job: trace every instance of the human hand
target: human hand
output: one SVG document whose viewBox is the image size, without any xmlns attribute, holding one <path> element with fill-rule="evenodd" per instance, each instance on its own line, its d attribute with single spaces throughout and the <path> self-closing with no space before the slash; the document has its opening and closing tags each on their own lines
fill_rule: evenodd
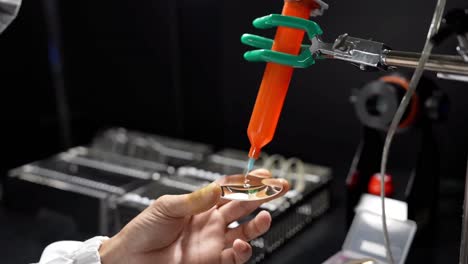
<svg viewBox="0 0 468 264">
<path fill-rule="evenodd" d="M 100 249 L 101 260 L 103 264 L 116 263 L 192 263 L 208 263 L 233 264 L 244 263 L 251 257 L 252 251 L 249 241 L 263 234 L 269 229 L 271 222 L 271 215 L 265 211 L 258 213 L 255 218 L 233 229 L 226 228 L 230 223 L 251 213 L 259 207 L 265 201 L 245 202 L 220 200 L 221 188 L 216 182 L 192 193 L 183 195 L 165 195 L 156 200 L 145 210 L 128 224 L 116 235 L 103 243 Z M 251 173 L 264 177 L 272 177 L 268 170 L 257 170 Z M 286 191 L 289 187 L 287 181 L 279 180 Z"/>
</svg>

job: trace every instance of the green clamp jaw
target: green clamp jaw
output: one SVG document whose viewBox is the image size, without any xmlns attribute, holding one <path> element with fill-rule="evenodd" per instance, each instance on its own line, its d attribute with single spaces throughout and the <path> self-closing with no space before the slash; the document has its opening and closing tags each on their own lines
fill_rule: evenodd
<svg viewBox="0 0 468 264">
<path fill-rule="evenodd" d="M 255 35 L 249 34 L 244 34 L 241 38 L 241 43 L 260 49 L 258 50 L 249 51 L 244 54 L 244 58 L 248 61 L 255 62 L 271 62 L 298 68 L 306 68 L 314 64 L 315 60 L 310 51 L 310 45 L 302 45 L 301 50 L 299 55 L 293 55 L 281 52 L 273 51 L 271 50 L 274 40 Z M 304 30 L 310 39 L 322 34 L 323 32 L 319 25 L 312 21 L 300 18 L 275 14 L 270 15 L 258 18 L 253 21 L 254 27 L 261 29 L 266 29 L 280 26 Z"/>
</svg>

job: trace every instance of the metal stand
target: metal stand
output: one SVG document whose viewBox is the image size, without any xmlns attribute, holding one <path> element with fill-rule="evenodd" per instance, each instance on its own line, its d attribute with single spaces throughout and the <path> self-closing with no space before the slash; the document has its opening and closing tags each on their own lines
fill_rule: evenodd
<svg viewBox="0 0 468 264">
<path fill-rule="evenodd" d="M 467 240 L 468 238 L 468 203 L 467 205 L 468 197 L 468 166 L 467 169 L 465 187 L 465 194 L 463 207 L 462 230 L 461 238 L 460 253 L 460 258 L 459 263 L 462 264 L 468 264 Z"/>
<path fill-rule="evenodd" d="M 433 131 L 433 124 L 438 121 L 444 120 L 446 114 L 444 110 L 448 104 L 446 95 L 427 79 L 423 79 L 418 90 L 418 100 L 414 99 L 414 109 L 416 118 L 408 122 L 402 121 L 408 126 L 399 128 L 401 133 L 411 129 L 415 129 L 413 144 L 406 147 L 417 150 L 416 159 L 412 168 L 407 174 L 408 184 L 400 184 L 400 188 L 396 192 L 396 198 L 408 202 L 408 209 L 409 219 L 415 220 L 418 224 L 418 230 L 428 230 L 433 214 L 436 210 L 437 192 L 439 184 L 439 153 Z M 372 175 L 379 172 L 379 167 L 384 139 L 384 133 L 401 99 L 403 88 L 394 83 L 389 82 L 394 78 L 405 80 L 397 75 L 382 78 L 377 81 L 370 83 L 354 94 L 353 99 L 358 117 L 363 125 L 363 134 L 361 143 L 355 155 L 347 180 L 347 214 L 348 226 L 354 217 L 354 209 L 361 195 L 368 192 L 368 185 Z M 413 114 L 406 113 L 407 118 Z M 429 232 L 417 232 L 420 234 Z M 382 105 L 389 106 L 384 108 Z"/>
</svg>

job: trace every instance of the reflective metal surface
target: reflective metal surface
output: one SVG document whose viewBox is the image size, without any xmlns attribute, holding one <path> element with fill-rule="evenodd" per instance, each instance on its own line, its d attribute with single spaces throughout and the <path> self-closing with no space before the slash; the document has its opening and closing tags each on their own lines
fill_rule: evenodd
<svg viewBox="0 0 468 264">
<path fill-rule="evenodd" d="M 441 79 L 451 80 L 455 81 L 468 82 L 468 76 L 464 75 L 451 74 L 443 73 L 439 73 L 438 72 L 437 77 Z"/>
<path fill-rule="evenodd" d="M 349 62 L 357 66 L 362 70 L 386 70 L 393 69 L 397 67 L 416 68 L 418 64 L 421 54 L 413 52 L 407 52 L 391 50 L 387 49 L 383 43 L 352 37 L 347 34 L 342 34 L 332 43 L 328 43 L 324 42 L 317 36 L 310 40 L 312 43 L 310 49 L 311 53 L 317 58 L 335 59 Z M 429 60 L 425 66 L 425 70 L 438 72 L 442 74 L 440 78 L 465 81 L 468 77 L 468 36 L 464 36 L 458 35 L 459 46 L 456 48 L 460 56 L 454 55 L 431 55 Z"/>
<path fill-rule="evenodd" d="M 345 263 L 348 264 L 374 264 L 378 263 L 374 260 L 370 259 L 363 259 L 359 260 L 353 260 Z"/>
<path fill-rule="evenodd" d="M 249 174 L 247 176 L 249 183 L 247 187 L 245 184 L 245 175 L 239 174 L 240 175 L 226 176 L 218 181 L 222 189 L 221 198 L 230 200 L 247 201 L 272 200 L 281 196 L 289 190 L 289 186 L 286 180 L 282 179 L 267 178 Z"/>
<path fill-rule="evenodd" d="M 468 63 L 468 34 L 467 32 L 464 36 L 462 35 L 458 35 L 457 38 L 459 45 L 457 46 L 457 50 L 464 60 L 464 61 Z"/>
<path fill-rule="evenodd" d="M 468 168 L 466 174 L 465 193 L 463 209 L 462 230 L 461 239 L 460 252 L 460 256 L 459 263 L 462 264 L 468 264 L 468 252 L 467 248 L 468 234 Z"/>
<path fill-rule="evenodd" d="M 430 58 L 425 67 L 426 70 L 448 73 L 463 75 L 468 75 L 468 64 L 460 56 L 446 55 L 431 55 Z M 385 65 L 411 68 L 415 68 L 418 64 L 420 56 L 420 53 L 397 51 L 391 50 L 387 50 L 382 57 L 382 61 Z"/>
<path fill-rule="evenodd" d="M 357 65 L 364 70 L 368 67 L 377 68 L 385 68 L 381 64 L 381 59 L 384 49 L 384 44 L 382 43 L 369 40 L 352 37 L 347 34 L 343 34 L 338 37 L 333 44 L 323 42 L 319 37 L 315 37 L 311 40 L 312 42 L 310 50 L 312 54 L 326 58 L 347 61 Z"/>
</svg>

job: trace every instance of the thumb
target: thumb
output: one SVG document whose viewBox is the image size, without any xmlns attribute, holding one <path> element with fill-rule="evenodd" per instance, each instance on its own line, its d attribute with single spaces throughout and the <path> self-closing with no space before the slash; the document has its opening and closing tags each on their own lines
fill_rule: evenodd
<svg viewBox="0 0 468 264">
<path fill-rule="evenodd" d="M 202 212 L 206 211 L 216 205 L 221 195 L 221 189 L 218 184 L 213 182 L 203 188 L 189 194 L 179 195 L 165 195 L 161 197 L 155 202 L 154 206 L 160 207 L 158 209 L 163 212 L 165 216 L 173 218 L 178 218 L 198 214 Z"/>
</svg>

